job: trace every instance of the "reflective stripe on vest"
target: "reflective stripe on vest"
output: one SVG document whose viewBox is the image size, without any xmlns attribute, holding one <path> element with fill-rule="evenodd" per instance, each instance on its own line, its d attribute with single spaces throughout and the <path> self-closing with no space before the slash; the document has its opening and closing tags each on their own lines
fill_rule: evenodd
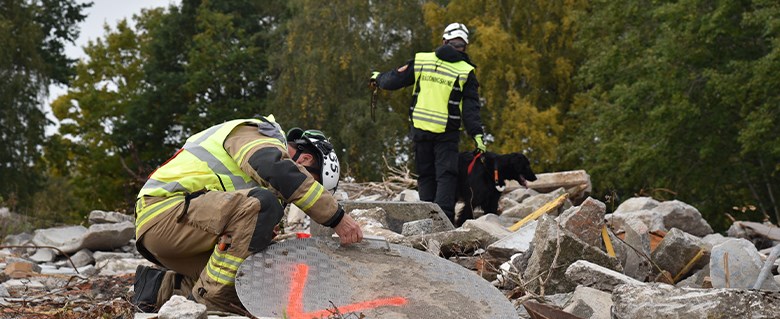
<svg viewBox="0 0 780 319">
<path fill-rule="evenodd" d="M 415 71 L 415 103 L 411 109 L 411 116 L 414 127 L 435 133 L 445 132 L 448 126 L 448 120 L 456 123 L 449 122 L 449 127 L 459 128 L 460 124 L 462 105 L 462 91 L 469 74 L 475 68 L 465 61 L 453 62 L 448 62 L 437 58 L 433 52 L 416 53 L 414 63 Z M 452 98 L 456 96 L 456 101 Z"/>
<path fill-rule="evenodd" d="M 245 123 L 266 124 L 258 120 L 252 119 L 230 121 L 214 126 L 196 134 L 189 138 L 180 152 L 153 173 L 142 189 L 138 196 L 169 196 L 205 190 L 234 191 L 258 186 L 259 185 L 240 169 L 239 164 L 250 148 L 250 144 L 244 147 L 238 152 L 237 158 L 232 158 L 223 147 L 223 143 L 231 131 L 237 126 Z M 250 143 L 252 147 L 262 142 L 271 143 L 284 147 L 283 141 L 273 138 L 269 138 Z"/>
</svg>

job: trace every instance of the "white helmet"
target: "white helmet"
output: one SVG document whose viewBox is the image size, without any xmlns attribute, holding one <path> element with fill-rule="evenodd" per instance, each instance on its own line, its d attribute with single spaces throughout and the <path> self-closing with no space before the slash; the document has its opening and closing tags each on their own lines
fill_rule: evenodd
<svg viewBox="0 0 780 319">
<path fill-rule="evenodd" d="M 308 130 L 304 131 L 299 128 L 292 128 L 287 135 L 287 140 L 305 148 L 308 146 L 310 152 L 314 153 L 320 166 L 320 170 L 314 172 L 320 176 L 319 182 L 329 191 L 334 191 L 338 185 L 340 172 L 340 165 L 336 154 L 333 150 L 333 146 L 321 131 L 317 130 Z M 296 160 L 300 153 L 298 152 L 293 160 Z M 305 167 L 311 171 L 311 167 Z"/>
<path fill-rule="evenodd" d="M 462 38 L 468 45 L 469 41 L 468 39 L 469 33 L 467 28 L 464 24 L 458 23 L 450 23 L 445 29 L 443 35 L 443 40 L 449 40 L 457 38 Z"/>
</svg>

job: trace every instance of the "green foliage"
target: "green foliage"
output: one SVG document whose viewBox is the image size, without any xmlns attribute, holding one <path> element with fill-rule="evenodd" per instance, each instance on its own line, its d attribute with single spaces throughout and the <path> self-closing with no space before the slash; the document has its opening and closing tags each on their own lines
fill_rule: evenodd
<svg viewBox="0 0 780 319">
<path fill-rule="evenodd" d="M 430 3 L 426 5 L 426 23 L 437 32 L 435 39 L 440 39 L 440 30 L 448 23 L 455 21 L 466 23 L 472 32 L 469 54 L 478 67 L 476 71 L 480 84 L 480 95 L 487 101 L 481 113 L 488 132 L 495 136 L 495 142 L 489 149 L 504 153 L 522 151 L 536 162 L 535 169 L 539 171 L 551 170 L 559 162 L 557 151 L 560 137 L 563 132 L 562 120 L 569 108 L 574 92 L 572 81 L 574 71 L 580 58 L 571 47 L 576 29 L 576 22 L 573 10 L 585 8 L 587 1 L 533 1 L 529 0 L 499 1 L 468 0 L 451 2 L 444 7 Z"/>
<path fill-rule="evenodd" d="M 780 77 L 780 4 L 771 0 L 589 1 L 498 0 L 414 1 L 320 1 L 182 0 L 181 4 L 146 11 L 135 17 L 135 28 L 124 22 L 106 28 L 106 35 L 85 47 L 88 57 L 74 68 L 62 52 L 62 43 L 74 39 L 84 6 L 68 0 L 36 2 L 13 0 L 0 4 L 0 102 L 0 177 L 0 194 L 8 204 L 27 203 L 36 191 L 47 197 L 35 203 L 36 211 L 58 211 L 58 221 L 74 220 L 89 209 L 128 209 L 147 175 L 179 148 L 188 135 L 228 119 L 273 113 L 283 127 L 319 128 L 333 138 L 345 175 L 361 181 L 382 179 L 389 166 L 409 166 L 408 109 L 412 89 L 379 93 L 376 122 L 371 119 L 366 81 L 372 71 L 384 71 L 402 65 L 420 51 L 430 51 L 439 45 L 442 28 L 454 21 L 465 23 L 472 32 L 468 52 L 477 68 L 481 96 L 486 100 L 481 115 L 494 141 L 488 148 L 500 152 L 525 151 L 539 172 L 584 169 L 591 174 L 596 195 L 615 205 L 634 194 L 681 200 L 697 207 L 717 229 L 725 226 L 724 214 L 734 207 L 756 207 L 755 214 L 780 218 L 780 131 L 776 127 L 780 120 Z M 62 122 L 59 134 L 46 138 L 43 133 L 46 121 L 39 103 L 49 83 L 70 83 L 69 92 L 52 103 L 53 114 Z M 472 149 L 471 139 L 463 139 L 463 149 Z"/>
<path fill-rule="evenodd" d="M 777 12 L 777 4 L 767 2 L 757 6 L 747 1 L 724 1 L 715 3 L 697 0 L 688 0 L 673 3 L 594 1 L 575 44 L 588 57 L 578 73 L 579 84 L 585 89 L 575 99 L 570 123 L 577 124 L 570 141 L 564 148 L 569 162 L 589 170 L 599 193 L 615 192 L 627 198 L 639 190 L 668 189 L 674 197 L 697 206 L 713 226 L 723 227 L 728 207 L 754 203 L 766 210 L 777 212 L 777 204 L 773 202 L 780 182 L 777 175 L 778 154 L 771 151 L 778 146 L 777 130 L 769 128 L 767 122 L 777 119 L 777 93 L 768 89 L 777 85 L 777 80 L 766 75 L 777 68 L 777 19 L 751 19 L 759 16 L 768 17 Z"/>
<path fill-rule="evenodd" d="M 77 24 L 86 17 L 80 12 L 91 4 L 78 4 L 72 0 L 49 1 L 35 1 L 7 0 L 0 3 L 0 74 L 2 78 L 0 84 L 0 166 L 0 196 L 16 199 L 21 213 L 28 211 L 33 198 L 45 181 L 44 168 L 39 166 L 40 149 L 45 140 L 44 131 L 48 121 L 45 117 L 42 105 L 43 99 L 48 92 L 48 85 L 56 83 L 65 84 L 73 62 L 64 55 L 64 42 L 74 40 L 78 34 Z"/>
<path fill-rule="evenodd" d="M 345 175 L 363 179 L 376 180 L 382 177 L 387 162 L 390 166 L 405 165 L 408 158 L 399 157 L 409 153 L 409 143 L 403 139 L 408 131 L 407 112 L 411 93 L 404 94 L 384 92 L 379 97 L 376 123 L 370 120 L 370 93 L 366 85 L 372 70 L 384 70 L 402 65 L 428 42 L 427 31 L 419 22 L 422 18 L 416 1 L 381 2 L 347 1 L 329 3 L 304 0 L 288 2 L 292 17 L 280 31 L 285 41 L 272 57 L 271 64 L 278 76 L 274 82 L 273 112 L 285 127 L 297 126 L 321 129 L 333 138 Z"/>
</svg>

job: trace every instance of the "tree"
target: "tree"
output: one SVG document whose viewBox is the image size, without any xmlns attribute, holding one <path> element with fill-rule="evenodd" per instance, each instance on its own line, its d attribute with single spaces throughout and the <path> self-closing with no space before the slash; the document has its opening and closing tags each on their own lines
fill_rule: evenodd
<svg viewBox="0 0 780 319">
<path fill-rule="evenodd" d="M 342 174 L 363 180 L 376 180 L 382 177 L 388 166 L 407 165 L 409 144 L 405 137 L 409 129 L 407 117 L 411 92 L 383 92 L 378 95 L 376 122 L 371 119 L 370 98 L 367 81 L 371 71 L 390 69 L 403 64 L 419 50 L 429 50 L 429 31 L 419 22 L 422 18 L 419 1 L 371 2 L 354 0 L 335 3 L 301 0 L 289 2 L 291 17 L 279 31 L 285 40 L 271 59 L 271 66 L 278 75 L 272 82 L 274 111 L 287 127 L 294 125 L 306 128 L 319 128 L 332 137 L 342 164 Z"/>
<path fill-rule="evenodd" d="M 768 163 L 777 163 L 779 158 L 771 151 L 776 146 L 777 136 L 763 121 L 777 117 L 777 111 L 771 111 L 766 107 L 777 101 L 777 93 L 766 89 L 778 82 L 763 75 L 766 70 L 777 70 L 777 19 L 764 19 L 777 12 L 777 4 L 763 1 L 724 1 L 715 3 L 698 0 L 687 0 L 673 3 L 660 3 L 649 1 L 622 2 L 594 1 L 576 42 L 588 58 L 578 72 L 579 84 L 588 89 L 578 96 L 573 111 L 579 125 L 572 143 L 566 145 L 568 156 L 590 170 L 600 193 L 614 192 L 624 197 L 637 193 L 668 199 L 677 198 L 696 206 L 715 227 L 724 226 L 726 208 L 754 203 L 764 208 L 771 207 L 778 188 L 777 168 Z M 770 138 L 759 143 L 752 138 Z M 755 75 L 768 82 L 756 82 Z"/>
<path fill-rule="evenodd" d="M 3 79 L 0 83 L 0 100 L 3 106 L 0 110 L 0 178 L 4 181 L 0 186 L 0 198 L 16 198 L 24 210 L 30 206 L 32 196 L 42 185 L 43 177 L 41 173 L 42 168 L 33 166 L 38 162 L 44 139 L 45 128 L 48 123 L 42 107 L 43 98 L 48 94 L 48 86 L 55 83 L 66 84 L 71 70 L 73 60 L 67 58 L 64 53 L 64 42 L 72 42 L 78 35 L 77 23 L 84 20 L 83 10 L 92 4 L 78 4 L 72 0 L 27 1 L 17 0 L 7 0 L 0 3 L 0 73 Z"/>
</svg>

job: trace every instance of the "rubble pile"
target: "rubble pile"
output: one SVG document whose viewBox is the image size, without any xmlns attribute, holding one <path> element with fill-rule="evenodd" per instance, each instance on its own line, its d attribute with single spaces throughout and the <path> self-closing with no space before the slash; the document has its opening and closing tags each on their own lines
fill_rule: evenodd
<svg viewBox="0 0 780 319">
<path fill-rule="evenodd" d="M 566 312 L 574 318 L 710 318 L 780 318 L 780 278 L 777 274 L 777 257 L 780 249 L 773 249 L 780 240 L 780 228 L 770 224 L 737 221 L 733 224 L 726 237 L 715 233 L 696 208 L 677 200 L 661 202 L 648 197 L 631 198 L 619 205 L 612 214 L 606 214 L 606 204 L 587 195 L 590 186 L 580 182 L 558 183 L 564 187 L 552 188 L 551 179 L 541 178 L 544 187 L 508 187 L 501 198 L 499 215 L 486 214 L 455 229 L 436 204 L 421 202 L 415 191 L 404 181 L 393 181 L 390 186 L 349 184 L 343 186 L 335 195 L 364 230 L 365 235 L 383 237 L 389 242 L 416 248 L 447 259 L 471 270 L 501 290 L 516 307 L 519 318 L 531 318 L 523 304 L 545 305 L 553 310 Z M 83 317 L 152 318 L 155 314 L 140 314 L 130 303 L 134 273 L 138 265 L 152 265 L 135 250 L 133 217 L 115 212 L 92 211 L 89 215 L 89 226 L 63 226 L 6 236 L 0 249 L 0 318 L 79 318 Z M 284 220 L 285 232 L 278 240 L 292 237 L 297 232 L 309 232 L 314 236 L 331 236 L 332 230 L 314 223 L 296 207 L 290 205 Z M 158 317 L 206 317 L 204 310 L 182 298 L 175 298 L 159 312 Z"/>
</svg>

